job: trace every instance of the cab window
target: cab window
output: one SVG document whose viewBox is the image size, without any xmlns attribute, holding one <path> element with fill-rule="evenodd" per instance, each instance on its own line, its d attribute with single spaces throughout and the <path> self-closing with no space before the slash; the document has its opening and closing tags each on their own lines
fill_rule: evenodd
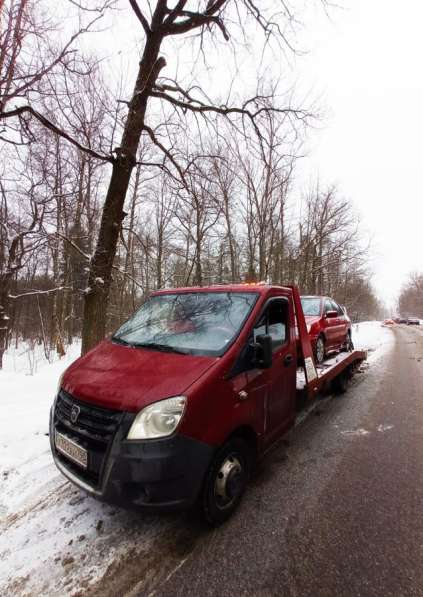
<svg viewBox="0 0 423 597">
<path fill-rule="evenodd" d="M 284 300 L 273 300 L 268 306 L 266 310 L 257 323 L 254 329 L 254 340 L 255 342 L 258 335 L 270 335 L 272 339 L 273 351 L 275 351 L 286 342 L 287 338 L 288 320 L 288 303 Z"/>
</svg>

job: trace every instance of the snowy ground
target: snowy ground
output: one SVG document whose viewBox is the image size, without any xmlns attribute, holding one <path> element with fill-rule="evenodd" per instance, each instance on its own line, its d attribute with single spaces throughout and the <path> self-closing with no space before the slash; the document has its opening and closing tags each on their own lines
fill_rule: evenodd
<svg viewBox="0 0 423 597">
<path fill-rule="evenodd" d="M 368 362 L 371 363 L 383 357 L 389 350 L 391 348 L 394 341 L 393 335 L 390 329 L 381 325 L 381 322 L 375 321 L 370 321 L 353 324 L 352 329 L 352 338 L 355 348 L 360 349 L 366 349 L 368 352 Z"/>
<path fill-rule="evenodd" d="M 4 370 L 0 374 L 0 398 L 1 402 L 0 425 L 0 595 L 60 595 L 113 594 L 113 578 L 123 566 L 135 566 L 139 575 L 141 567 L 146 571 L 163 548 L 184 531 L 184 523 L 180 516 L 142 516 L 98 503 L 67 482 L 54 467 L 50 454 L 48 432 L 48 417 L 60 374 L 78 354 L 79 346 L 75 344 L 64 359 L 51 364 L 46 363 L 39 353 L 23 348 L 6 353 Z M 391 330 L 381 327 L 380 322 L 367 322 L 353 325 L 353 340 L 356 347 L 369 349 L 369 363 L 383 357 L 394 341 Z M 101 587 L 107 578 L 108 593 Z M 175 566 L 181 554 L 175 553 Z"/>
</svg>

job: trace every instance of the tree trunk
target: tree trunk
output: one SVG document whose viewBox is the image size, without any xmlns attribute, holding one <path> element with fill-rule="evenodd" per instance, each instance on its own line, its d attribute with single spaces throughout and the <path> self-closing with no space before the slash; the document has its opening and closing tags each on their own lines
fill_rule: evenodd
<svg viewBox="0 0 423 597">
<path fill-rule="evenodd" d="M 139 68 L 136 84 L 130 104 L 127 118 L 120 148 L 116 150 L 117 156 L 113 164 L 112 174 L 103 209 L 96 249 L 91 261 L 88 283 L 84 298 L 84 313 L 82 335 L 82 354 L 84 354 L 98 343 L 105 336 L 107 308 L 112 275 L 112 271 L 121 224 L 125 215 L 123 209 L 132 171 L 136 163 L 136 156 L 140 138 L 143 128 L 149 93 L 160 71 L 165 65 L 165 60 L 158 57 L 162 37 L 153 33 L 148 36 Z"/>
</svg>

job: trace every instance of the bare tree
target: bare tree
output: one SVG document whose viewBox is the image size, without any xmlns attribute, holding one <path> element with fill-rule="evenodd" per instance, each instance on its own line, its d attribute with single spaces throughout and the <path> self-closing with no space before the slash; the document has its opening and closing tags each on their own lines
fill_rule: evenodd
<svg viewBox="0 0 423 597">
<path fill-rule="evenodd" d="M 168 103 L 177 110 L 188 111 L 203 117 L 210 113 L 219 114 L 227 118 L 236 117 L 249 121 L 258 135 L 260 131 L 255 121 L 263 114 L 275 110 L 303 119 L 306 115 L 302 110 L 295 111 L 290 107 L 283 109 L 263 105 L 252 99 L 240 107 L 213 104 L 206 100 L 206 94 L 195 95 L 194 90 L 184 89 L 175 81 L 168 82 L 159 78 L 167 63 L 160 53 L 161 47 L 165 39 L 199 31 L 201 38 L 208 29 L 218 28 L 226 40 L 230 38 L 225 23 L 225 17 L 233 4 L 228 0 L 213 0 L 207 3 L 198 2 L 197 11 L 187 7 L 187 0 L 180 0 L 170 9 L 167 0 L 158 0 L 149 19 L 135 0 L 129 0 L 134 12 L 140 23 L 144 33 L 145 41 L 133 94 L 128 104 L 128 113 L 120 145 L 115 151 L 112 174 L 104 205 L 96 250 L 91 262 L 88 291 L 85 297 L 85 303 L 82 352 L 88 351 L 105 333 L 107 300 L 110 287 L 113 262 L 115 256 L 120 227 L 124 216 L 123 208 L 131 174 L 136 162 L 138 145 L 143 131 L 162 151 L 184 181 L 185 176 L 171 152 L 165 148 L 146 121 L 147 104 L 153 99 Z M 278 27 L 252 0 L 243 0 L 237 6 L 242 24 L 241 10 L 252 16 L 267 35 L 281 33 Z M 199 257 L 196 262 L 196 280 L 201 280 L 201 262 Z M 286 8 L 281 1 L 280 9 L 286 14 Z M 197 243 L 196 250 L 198 257 L 200 248 Z"/>
<path fill-rule="evenodd" d="M 419 317 L 423 318 L 423 274 L 414 271 L 409 277 L 408 281 L 401 290 L 398 302 L 398 307 L 402 316 L 411 317 Z"/>
</svg>

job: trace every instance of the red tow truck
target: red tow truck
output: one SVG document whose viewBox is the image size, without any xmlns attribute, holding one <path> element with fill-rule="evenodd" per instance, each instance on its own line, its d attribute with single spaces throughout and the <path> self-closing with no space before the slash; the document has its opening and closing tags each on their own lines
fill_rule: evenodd
<svg viewBox="0 0 423 597">
<path fill-rule="evenodd" d="M 222 523 L 236 508 L 246 487 L 254 462 L 285 434 L 295 421 L 299 406 L 312 400 L 333 381 L 341 391 L 355 369 L 366 357 L 365 352 L 357 350 L 344 353 L 316 368 L 298 290 L 295 286 L 280 287 L 263 284 L 234 285 L 170 289 L 154 292 L 114 335 L 74 362 L 62 376 L 50 415 L 50 437 L 52 454 L 57 467 L 72 482 L 98 499 L 120 505 L 152 510 L 184 508 L 199 504 L 207 521 L 214 525 Z"/>
</svg>

